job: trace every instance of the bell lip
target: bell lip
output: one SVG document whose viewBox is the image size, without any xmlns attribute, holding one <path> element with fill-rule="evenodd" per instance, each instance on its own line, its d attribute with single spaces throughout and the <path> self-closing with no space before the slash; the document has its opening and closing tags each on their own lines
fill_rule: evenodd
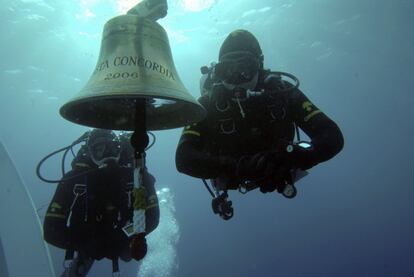
<svg viewBox="0 0 414 277">
<path fill-rule="evenodd" d="M 89 124 L 84 124 L 82 120 L 76 121 L 73 116 L 68 116 L 68 111 L 74 106 L 95 100 L 102 100 L 111 98 L 115 100 L 127 99 L 152 98 L 164 100 L 169 100 L 177 102 L 182 102 L 188 105 L 194 107 L 187 113 L 190 114 L 193 119 L 189 120 L 190 116 L 189 116 L 185 122 L 178 124 L 172 125 L 164 124 L 168 127 L 151 128 L 151 126 L 148 126 L 147 130 L 150 131 L 168 130 L 171 129 L 181 128 L 191 124 L 199 122 L 205 119 L 207 115 L 207 111 L 197 100 L 193 101 L 186 100 L 169 97 L 142 97 L 134 95 L 124 95 L 121 97 L 117 97 L 106 95 L 100 95 L 98 96 L 92 96 L 88 98 L 70 100 L 61 106 L 59 110 L 59 114 L 65 119 L 73 123 L 78 124 L 84 126 L 95 128 L 99 128 L 124 131 L 133 131 L 133 128 L 117 128 L 121 126 L 119 126 L 116 128 L 111 128 L 96 124 L 95 125 Z"/>
<path fill-rule="evenodd" d="M 195 99 L 192 101 L 184 97 L 172 97 L 156 95 L 152 96 L 150 92 L 143 91 L 149 95 L 145 96 L 137 96 L 136 93 L 130 92 L 124 92 L 118 95 L 116 94 L 111 94 L 109 95 L 105 93 L 101 94 L 97 94 L 85 97 L 80 96 L 85 89 L 84 87 L 77 95 L 69 100 L 61 106 L 60 110 L 66 106 L 71 103 L 80 104 L 78 103 L 88 102 L 91 100 L 100 100 L 113 98 L 114 100 L 129 99 L 133 98 L 142 99 L 142 98 L 151 99 L 149 98 L 164 100 L 169 100 L 177 102 L 181 102 L 180 101 L 199 106 L 205 110 L 203 106 Z M 171 89 L 171 91 L 176 91 L 180 94 L 176 95 L 178 96 L 183 92 L 180 90 Z"/>
</svg>

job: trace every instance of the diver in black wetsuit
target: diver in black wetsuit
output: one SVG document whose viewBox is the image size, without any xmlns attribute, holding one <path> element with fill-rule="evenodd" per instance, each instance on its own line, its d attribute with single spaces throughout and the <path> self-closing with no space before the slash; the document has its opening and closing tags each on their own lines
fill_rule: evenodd
<svg viewBox="0 0 414 277">
<path fill-rule="evenodd" d="M 226 38 L 220 49 L 219 62 L 209 67 L 202 68 L 203 75 L 201 86 L 202 95 L 199 100 L 207 111 L 207 117 L 203 121 L 184 128 L 176 153 L 176 164 L 178 171 L 198 178 L 213 179 L 216 187 L 225 190 L 238 188 L 241 183 L 248 181 L 258 182 L 261 192 L 283 191 L 287 184 L 285 179 L 292 168 L 306 170 L 335 156 L 343 147 L 343 136 L 336 123 L 315 106 L 298 88 L 299 82 L 293 75 L 263 69 L 263 57 L 261 48 L 257 40 L 250 32 L 243 30 L 236 30 Z M 296 131 L 299 127 L 311 140 L 311 146 L 303 149 L 293 142 Z M 289 76 L 295 82 L 291 83 L 281 78 Z"/>
<path fill-rule="evenodd" d="M 46 214 L 44 222 L 44 239 L 49 243 L 55 246 L 66 250 L 65 260 L 69 261 L 62 276 L 86 276 L 95 260 L 107 258 L 113 261 L 113 272 L 118 272 L 118 259 L 125 261 L 142 259 L 146 255 L 147 247 L 145 236 L 140 238 L 138 253 L 132 254 L 130 246 L 131 238 L 127 236 L 128 231 L 126 227 L 132 220 L 134 199 L 132 194 L 133 184 L 133 151 L 129 143 L 129 137 L 127 133 L 118 136 L 110 130 L 94 129 L 87 136 L 86 144 L 82 146 L 72 163 L 72 170 L 63 177 L 57 188 Z M 144 180 L 144 186 L 146 190 L 146 234 L 150 233 L 159 225 L 159 211 L 157 195 L 154 187 L 155 179 L 151 174 L 145 171 Z"/>
</svg>

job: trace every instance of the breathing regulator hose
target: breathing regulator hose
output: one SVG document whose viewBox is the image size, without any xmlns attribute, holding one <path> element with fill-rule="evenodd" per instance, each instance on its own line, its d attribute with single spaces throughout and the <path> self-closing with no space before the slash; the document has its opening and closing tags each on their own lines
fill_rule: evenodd
<svg viewBox="0 0 414 277">
<path fill-rule="evenodd" d="M 66 175 L 65 174 L 65 168 L 64 170 L 66 156 L 70 149 L 74 157 L 73 147 L 78 144 L 86 141 L 89 135 L 90 131 L 87 131 L 70 145 L 59 149 L 49 154 L 40 160 L 36 168 L 36 174 L 39 179 L 47 183 L 58 183 L 62 181 L 63 181 L 63 179 L 55 180 L 46 179 L 41 175 L 40 170 L 43 164 L 46 160 L 60 152 L 64 151 L 63 156 L 61 162 L 61 166 L 62 176 Z M 66 179 L 69 179 L 74 178 L 83 175 L 87 172 L 83 172 L 82 174 L 79 174 Z"/>
<path fill-rule="evenodd" d="M 36 170 L 36 174 L 38 178 L 44 182 L 49 183 L 57 183 L 84 175 L 96 170 L 96 169 L 87 170 L 78 174 L 66 178 L 62 178 L 58 180 L 53 180 L 47 179 L 42 176 L 40 171 L 43 164 L 46 160 L 55 155 L 59 153 L 64 151 L 63 156 L 61 162 L 61 168 L 62 176 L 66 175 L 65 168 L 65 162 L 68 152 L 71 151 L 73 156 L 75 156 L 73 149 L 74 146 L 80 143 L 87 141 L 90 131 L 87 131 L 70 145 L 66 146 L 55 151 L 42 158 L 37 165 Z M 145 150 L 150 149 L 154 145 L 156 141 L 156 137 L 152 132 L 148 132 L 152 138 L 152 142 L 147 146 Z"/>
</svg>

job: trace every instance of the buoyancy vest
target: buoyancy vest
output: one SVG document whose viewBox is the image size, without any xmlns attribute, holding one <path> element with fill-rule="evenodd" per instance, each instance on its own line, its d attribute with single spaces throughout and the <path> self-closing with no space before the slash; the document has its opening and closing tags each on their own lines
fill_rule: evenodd
<svg viewBox="0 0 414 277">
<path fill-rule="evenodd" d="M 128 247 L 129 239 L 121 229 L 132 219 L 133 209 L 132 203 L 133 173 L 132 168 L 122 167 L 115 167 L 92 171 L 84 175 L 64 181 L 59 184 L 46 215 L 44 224 L 45 240 L 58 247 L 66 249 L 81 250 L 89 256 L 95 259 L 100 259 L 106 257 L 112 259 L 121 255 L 124 249 Z M 68 173 L 69 177 L 73 173 L 80 174 L 73 171 Z"/>
<path fill-rule="evenodd" d="M 206 109 L 208 114 L 207 123 L 209 143 L 207 143 L 208 151 L 221 155 L 239 156 L 272 149 L 280 139 L 293 140 L 295 131 L 293 120 L 289 110 L 289 102 L 288 93 L 285 88 L 290 85 L 276 76 L 274 80 L 270 83 L 264 82 L 272 72 L 268 71 L 262 71 L 259 78 L 259 82 L 254 92 L 250 92 L 247 96 L 245 91 L 240 93 L 231 92 L 219 83 L 215 84 L 207 79 L 205 91 L 208 92 L 199 99 Z"/>
</svg>

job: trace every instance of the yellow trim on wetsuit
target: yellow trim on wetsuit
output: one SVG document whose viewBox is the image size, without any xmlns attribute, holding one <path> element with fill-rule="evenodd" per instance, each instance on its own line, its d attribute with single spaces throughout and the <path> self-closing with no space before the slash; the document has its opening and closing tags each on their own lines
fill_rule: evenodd
<svg viewBox="0 0 414 277">
<path fill-rule="evenodd" d="M 187 134 L 191 135 L 200 136 L 202 135 L 198 132 L 189 130 L 184 130 L 186 131 L 183 131 L 182 135 L 187 135 Z"/>
<path fill-rule="evenodd" d="M 91 166 L 85 163 L 75 163 L 75 166 L 88 168 Z"/>
<path fill-rule="evenodd" d="M 56 202 L 54 202 L 51 204 L 51 208 L 60 209 L 62 208 L 60 204 Z"/>
<path fill-rule="evenodd" d="M 306 101 L 302 103 L 302 107 L 305 111 L 309 112 L 312 111 L 314 105 L 309 101 Z"/>
<path fill-rule="evenodd" d="M 320 110 L 316 110 L 307 115 L 304 119 L 305 122 L 309 121 L 311 118 L 320 113 L 322 112 Z"/>
<path fill-rule="evenodd" d="M 47 213 L 46 216 L 47 217 L 59 218 L 64 219 L 66 218 L 66 216 L 62 214 L 51 213 Z"/>
<path fill-rule="evenodd" d="M 145 198 L 146 194 L 146 190 L 144 187 L 140 186 L 141 187 L 135 188 L 133 190 L 134 203 L 133 204 L 134 210 L 146 209 L 147 203 L 146 199 Z"/>
</svg>

